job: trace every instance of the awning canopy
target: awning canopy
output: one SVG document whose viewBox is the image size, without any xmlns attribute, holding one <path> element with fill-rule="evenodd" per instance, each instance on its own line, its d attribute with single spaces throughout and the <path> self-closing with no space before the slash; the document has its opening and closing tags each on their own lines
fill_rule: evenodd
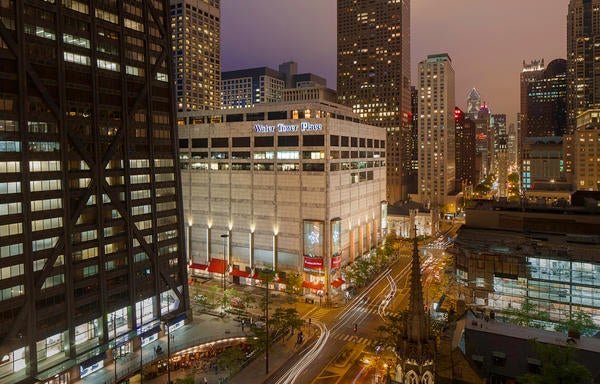
<svg viewBox="0 0 600 384">
<path fill-rule="evenodd" d="M 302 285 L 305 289 L 306 288 L 317 290 L 323 290 L 324 286 L 324 284 L 322 283 L 316 283 L 308 281 L 303 281 Z"/>
<path fill-rule="evenodd" d="M 338 278 L 334 280 L 333 280 L 331 284 L 334 288 L 338 288 L 345 282 L 342 278 Z"/>
<path fill-rule="evenodd" d="M 208 266 L 208 272 L 224 274 L 224 273 L 226 269 L 226 264 L 225 260 L 221 259 L 212 258 Z"/>
<path fill-rule="evenodd" d="M 193 263 L 188 267 L 191 269 L 199 270 L 203 270 L 203 271 L 207 269 L 209 265 L 197 263 Z"/>
<path fill-rule="evenodd" d="M 230 272 L 230 275 L 240 277 L 248 278 L 250 275 L 250 273 L 243 270 L 235 269 Z"/>
</svg>

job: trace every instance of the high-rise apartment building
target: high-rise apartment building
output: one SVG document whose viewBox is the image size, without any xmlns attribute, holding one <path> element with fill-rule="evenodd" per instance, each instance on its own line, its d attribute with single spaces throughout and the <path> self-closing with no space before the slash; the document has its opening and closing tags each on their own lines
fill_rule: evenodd
<svg viewBox="0 0 600 384">
<path fill-rule="evenodd" d="M 570 0 L 568 8 L 567 23 L 567 133 L 572 134 L 576 127 L 577 116 L 595 104 L 600 103 L 600 72 L 597 68 L 597 59 L 600 55 L 600 19 L 597 14 L 600 7 L 600 0 Z"/>
<path fill-rule="evenodd" d="M 418 109 L 419 117 L 418 126 L 419 148 L 419 169 L 418 174 L 419 198 L 422 203 L 427 203 L 437 206 L 445 205 L 445 197 L 455 190 L 455 119 L 454 115 L 455 107 L 455 77 L 450 57 L 446 53 L 430 55 L 418 64 L 418 72 L 419 100 Z"/>
<path fill-rule="evenodd" d="M 410 113 L 411 109 L 410 78 L 410 0 L 389 1 L 385 0 L 359 1 L 353 0 L 338 0 L 337 5 L 338 54 L 337 83 L 339 102 L 351 107 L 367 124 L 384 128 L 388 131 L 387 164 L 387 199 L 391 203 L 406 199 L 408 195 L 407 180 L 411 165 L 410 142 Z"/>
<path fill-rule="evenodd" d="M 575 188 L 579 190 L 587 190 L 600 191 L 600 109 L 590 109 L 579 115 L 577 121 L 577 128 L 574 134 L 575 156 Z"/>
<path fill-rule="evenodd" d="M 502 151 L 499 150 L 500 143 L 506 147 L 507 147 L 507 129 L 506 114 L 492 114 L 490 117 L 490 130 L 492 134 L 493 138 L 492 149 L 492 173 L 498 176 L 500 171 L 499 168 L 499 155 Z"/>
<path fill-rule="evenodd" d="M 480 107 L 474 119 L 476 126 L 476 154 L 481 160 L 479 170 L 480 170 L 479 179 L 485 179 L 492 171 L 494 136 L 493 131 L 491 128 L 491 114 L 487 104 L 483 103 Z"/>
<path fill-rule="evenodd" d="M 408 144 L 410 148 L 411 164 L 408 174 L 408 192 L 413 195 L 418 193 L 418 91 L 415 86 L 411 86 L 411 111 L 410 118 L 411 124 L 410 139 Z"/>
<path fill-rule="evenodd" d="M 464 190 L 464 187 L 471 185 L 472 187 L 477 183 L 476 172 L 476 154 L 475 123 L 471 118 L 466 116 L 460 108 L 456 107 L 454 112 L 455 124 L 455 150 L 456 172 L 456 178 L 457 190 Z"/>
<path fill-rule="evenodd" d="M 2 0 L 0 6 L 0 196 L 0 383 L 70 383 L 128 352 L 154 340 L 164 324 L 179 323 L 188 309 L 186 258 L 184 254 L 181 197 L 172 93 L 168 2 L 164 1 L 95 1 L 87 0 L 39 1 Z"/>
<path fill-rule="evenodd" d="M 173 57 L 175 64 L 175 76 L 177 107 L 178 112 L 194 111 L 218 109 L 221 103 L 220 92 L 221 67 L 220 60 L 220 0 L 170 0 L 171 29 L 173 45 Z"/>
<path fill-rule="evenodd" d="M 245 69 L 223 72 L 221 76 L 221 84 L 222 94 L 221 103 L 223 108 L 240 108 L 253 107 L 255 104 L 279 102 L 282 98 L 282 92 L 286 87 L 286 76 L 282 73 L 270 68 L 264 67 Z"/>
<path fill-rule="evenodd" d="M 222 95 L 222 108 L 250 108 L 259 104 L 280 102 L 287 99 L 304 100 L 308 98 L 317 100 L 323 96 L 336 99 L 332 102 L 337 102 L 335 91 L 327 88 L 327 81 L 323 77 L 310 73 L 297 73 L 298 66 L 296 62 L 287 62 L 279 65 L 279 70 L 263 67 L 235 70 L 222 72 L 222 79 L 221 83 Z"/>
</svg>

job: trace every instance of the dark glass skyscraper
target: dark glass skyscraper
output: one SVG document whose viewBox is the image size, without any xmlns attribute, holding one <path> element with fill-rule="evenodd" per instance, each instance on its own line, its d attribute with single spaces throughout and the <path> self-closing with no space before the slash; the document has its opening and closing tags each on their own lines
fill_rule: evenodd
<svg viewBox="0 0 600 384">
<path fill-rule="evenodd" d="M 475 167 L 476 155 L 476 129 L 475 122 L 463 112 L 460 108 L 456 107 L 454 112 L 455 122 L 455 144 L 456 180 L 457 190 L 464 190 L 464 186 L 475 185 L 478 181 Z"/>
<path fill-rule="evenodd" d="M 387 198 L 390 204 L 407 198 L 408 186 L 407 180 L 411 166 L 410 136 L 411 126 L 410 116 L 411 108 L 410 77 L 410 0 L 390 1 L 384 0 L 359 1 L 355 0 L 337 0 L 338 44 L 338 57 L 337 84 L 340 103 L 350 106 L 367 124 L 378 126 L 386 129 L 388 133 L 387 146 Z"/>
<path fill-rule="evenodd" d="M 544 68 L 544 62 L 535 61 L 531 64 L 525 64 L 521 76 L 521 131 L 523 139 L 527 137 L 562 136 L 566 131 L 566 107 L 567 99 L 566 95 L 567 83 L 566 79 L 567 69 L 567 62 L 563 59 L 555 59 Z"/>
<path fill-rule="evenodd" d="M 53 0 L 39 1 L 0 0 L 0 220 L 0 382 L 69 382 L 88 373 L 90 369 L 144 343 L 144 337 L 155 337 L 162 321 L 179 320 L 188 309 L 181 201 L 171 76 L 171 50 L 167 1 L 149 0 Z"/>
</svg>

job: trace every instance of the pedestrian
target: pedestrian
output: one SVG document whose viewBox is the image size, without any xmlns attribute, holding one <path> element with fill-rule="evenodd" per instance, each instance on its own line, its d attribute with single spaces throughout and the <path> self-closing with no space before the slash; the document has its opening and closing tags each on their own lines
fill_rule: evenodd
<svg viewBox="0 0 600 384">
<path fill-rule="evenodd" d="M 204 376 L 203 381 L 204 384 L 207 384 L 208 382 L 207 378 L 208 377 Z"/>
</svg>

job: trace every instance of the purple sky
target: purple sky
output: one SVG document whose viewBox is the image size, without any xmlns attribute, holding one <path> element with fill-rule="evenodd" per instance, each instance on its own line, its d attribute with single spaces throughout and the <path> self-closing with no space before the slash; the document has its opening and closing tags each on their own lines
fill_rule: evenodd
<svg viewBox="0 0 600 384">
<path fill-rule="evenodd" d="M 467 91 L 475 86 L 490 106 L 493 113 L 507 113 L 510 122 L 514 122 L 519 108 L 519 73 L 524 59 L 545 58 L 547 63 L 553 59 L 566 56 L 566 16 L 568 0 L 412 0 L 412 70 L 414 84 L 416 66 L 427 54 L 445 52 L 450 54 L 456 74 L 456 102 L 461 107 L 465 107 Z M 277 67 L 279 63 L 291 60 L 298 61 L 300 72 L 312 72 L 326 77 L 330 86 L 335 88 L 336 74 L 336 0 L 222 0 L 222 64 L 224 70 L 263 66 Z"/>
</svg>

